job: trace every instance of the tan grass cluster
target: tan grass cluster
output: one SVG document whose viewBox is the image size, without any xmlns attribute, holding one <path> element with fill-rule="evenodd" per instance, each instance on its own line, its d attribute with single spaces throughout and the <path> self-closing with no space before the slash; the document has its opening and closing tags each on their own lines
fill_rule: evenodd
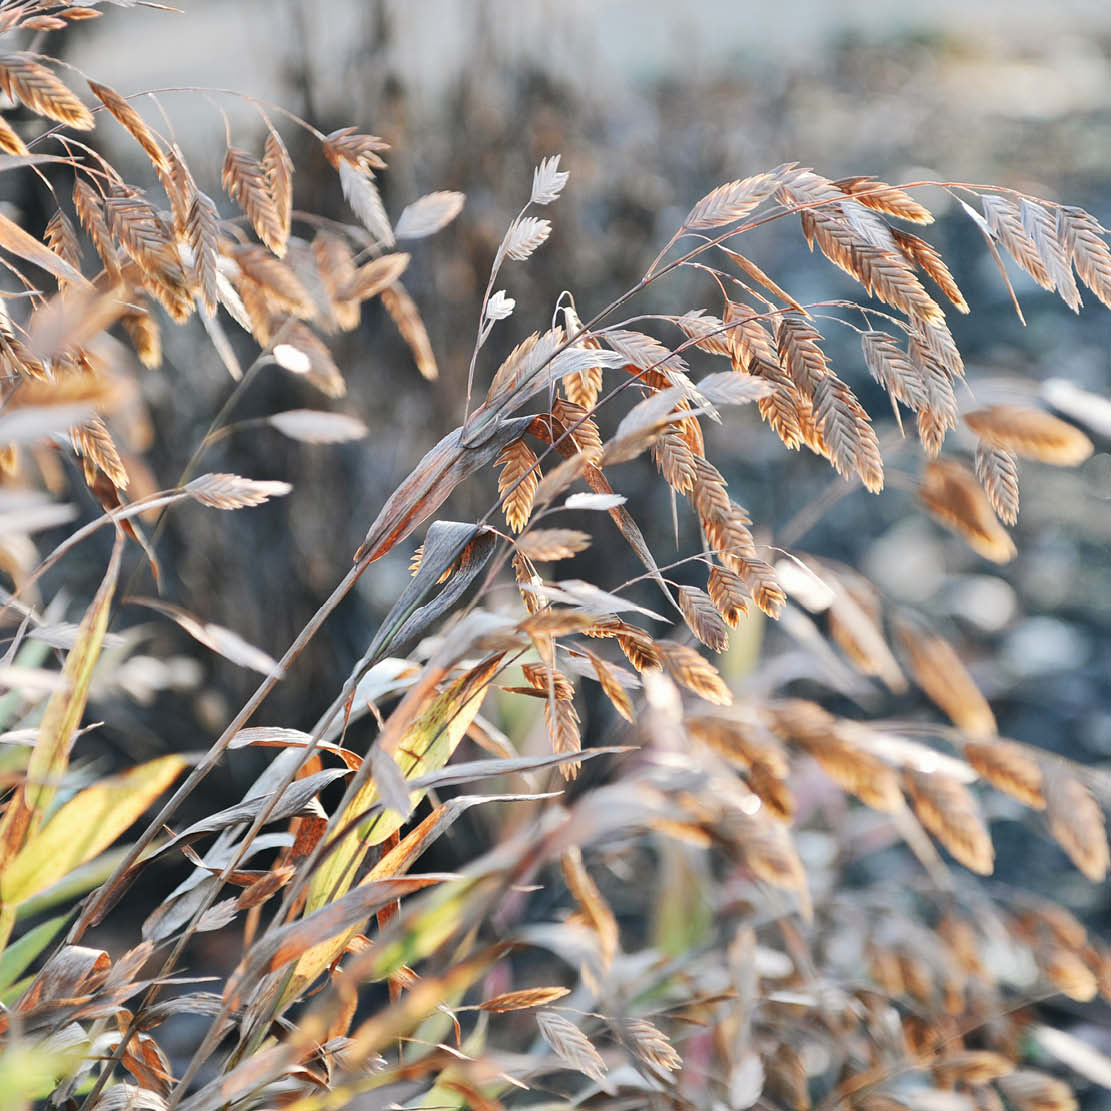
<svg viewBox="0 0 1111 1111">
<path fill-rule="evenodd" d="M 745 406 L 791 450 L 805 448 L 873 495 L 885 486 L 881 437 L 852 384 L 866 372 L 915 420 L 924 457 L 917 494 L 928 512 L 989 561 L 1013 558 L 1019 460 L 1071 467 L 1094 450 L 1076 426 L 1018 400 L 960 413 L 965 369 L 934 288 L 959 313 L 970 309 L 939 250 L 901 226 L 933 222 L 912 190 L 863 176 L 834 181 L 792 163 L 720 185 L 698 201 L 636 287 L 591 316 L 562 294 L 550 321 L 488 366 L 486 343 L 516 308 L 511 276 L 549 241 L 553 221 L 536 213 L 556 203 L 570 178 L 555 155 L 536 166 L 526 205 L 507 223 L 480 306 L 462 417 L 387 499 L 344 579 L 280 659 L 179 605 L 135 597 L 119 580 L 133 543 L 157 575 L 157 540 L 139 522 L 177 504 L 242 511 L 290 493 L 289 483 L 187 469 L 175 486 L 159 491 L 142 461 L 145 421 L 112 328 L 155 370 L 166 322 L 202 327 L 239 391 L 262 368 L 275 365 L 336 400 L 349 390 L 327 337 L 359 327 L 362 304 L 378 298 L 429 381 L 439 369 L 421 310 L 401 282 L 419 242 L 460 215 L 463 194 L 437 189 L 390 215 L 378 184 L 388 144 L 351 126 L 324 135 L 292 116 L 333 169 L 356 224 L 321 219 L 296 208 L 299 175 L 281 134 L 260 107 L 259 139 L 226 136 L 217 158 L 223 195 L 202 193 L 184 151 L 143 113 L 153 102 L 90 81 L 91 107 L 37 54 L 0 54 L 0 89 L 32 116 L 0 120 L 5 173 L 48 140 L 62 152 L 41 237 L 0 215 L 0 252 L 27 292 L 0 317 L 0 511 L 15 542 L 0 553 L 10 639 L 0 672 L 9 793 L 0 805 L 0 1025 L 5 1093 L 87 1111 L 359 1106 L 531 1107 L 557 1091 L 560 1107 L 759 1107 L 808 1111 L 1075 1111 L 1070 1084 L 1027 1065 L 1034 1040 L 1076 1079 L 1101 1082 L 1111 1062 L 1074 1035 L 1040 1026 L 1035 1000 L 1059 992 L 1080 1005 L 1111 994 L 1111 950 L 1063 906 L 976 881 L 995 867 L 990 815 L 1031 810 L 1086 879 L 1103 884 L 1111 867 L 1099 775 L 998 733 L 996 716 L 957 647 L 913 613 L 892 614 L 877 588 L 847 566 L 779 549 L 708 455 L 709 429 Z M 262 675 L 258 689 L 198 761 L 170 754 L 104 778 L 74 756 L 91 691 L 156 693 L 174 682 L 171 664 L 141 656 L 108 626 L 122 595 L 213 653 Z M 1105 229 L 1086 211 L 1005 190 L 946 184 L 984 239 L 1076 311 L 1083 285 L 1111 306 L 1111 255 Z M 423 527 L 408 581 L 321 719 L 310 728 L 247 724 L 357 579 Z M 806 648 L 876 697 L 915 685 L 952 724 L 856 721 L 788 691 L 741 655 L 778 616 Z M 756 261 L 761 223 L 798 216 L 805 239 L 863 290 L 862 300 L 802 304 Z M 105 578 L 78 626 L 37 595 L 46 575 L 90 534 L 113 525 L 118 536 Z M 696 535 L 695 551 L 663 563 L 622 492 L 623 466 L 649 456 L 680 535 Z M 247 746 L 273 750 L 242 802 L 187 824 L 179 809 L 219 764 Z M 42 556 L 31 535 L 64 521 L 56 453 L 71 448 L 102 512 Z M 709 307 L 622 320 L 621 309 L 648 284 L 684 268 L 711 290 Z M 347 412 L 293 409 L 259 422 L 308 445 L 357 440 L 368 424 Z M 0 35 L 61 31 L 103 9 L 27 0 L 0 7 Z M 125 896 L 138 877 L 165 887 L 165 862 L 189 866 L 121 954 L 94 947 L 128 928 Z M 139 146 L 150 181 L 134 185 L 69 131 L 93 132 L 111 117 Z M 906 882 L 844 886 L 844 865 L 903 841 Z M 486 483 L 490 509 L 475 522 L 437 519 L 463 482 Z M 823 333 L 840 324 L 860 336 L 860 366 L 833 367 Z M 206 1020 L 183 1062 L 171 1052 L 165 1022 L 184 1013 Z M 73 918 L 25 919 L 76 892 L 89 895 Z M 236 967 L 206 967 L 202 933 L 217 934 Z M 415 872 L 436 842 L 456 870 Z M 227 330 L 241 330 L 260 350 L 246 369 Z M 959 423 L 974 469 L 942 448 Z M 180 779 L 180 787 L 144 825 L 142 816 Z M 35 643 L 65 654 L 60 672 Z M 638 567 L 626 578 L 618 536 Z M 222 414 L 197 454 L 228 428 Z"/>
</svg>

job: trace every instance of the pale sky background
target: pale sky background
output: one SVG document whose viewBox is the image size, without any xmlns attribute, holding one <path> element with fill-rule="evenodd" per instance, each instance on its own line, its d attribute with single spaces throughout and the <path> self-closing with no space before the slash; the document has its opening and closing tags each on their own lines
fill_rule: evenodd
<svg viewBox="0 0 1111 1111">
<path fill-rule="evenodd" d="M 801 63 L 844 33 L 873 38 L 908 32 L 945 35 L 972 42 L 989 53 L 1030 53 L 1036 57 L 1004 83 L 988 72 L 975 91 L 985 109 L 1004 85 L 1012 110 L 1049 114 L 1111 96 L 1111 73 L 1094 40 L 1111 35 L 1111 2 L 1100 0 L 799 0 L 783 4 L 749 0 L 494 0 L 386 0 L 396 31 L 389 59 L 415 95 L 435 98 L 449 88 L 461 68 L 474 64 L 479 10 L 485 10 L 484 32 L 499 59 L 528 58 L 565 76 L 573 73 L 591 92 L 604 93 L 643 78 L 679 78 L 692 64 L 704 73 L 749 64 Z M 101 21 L 83 25 L 74 60 L 91 72 L 127 84 L 127 91 L 186 81 L 233 87 L 281 100 L 281 71 L 305 36 L 313 65 L 346 68 L 359 62 L 349 56 L 352 42 L 360 42 L 371 5 L 365 0 L 175 0 L 186 16 L 137 8 L 123 13 L 107 8 Z M 291 13 L 300 8 L 304 15 L 306 36 Z"/>
</svg>

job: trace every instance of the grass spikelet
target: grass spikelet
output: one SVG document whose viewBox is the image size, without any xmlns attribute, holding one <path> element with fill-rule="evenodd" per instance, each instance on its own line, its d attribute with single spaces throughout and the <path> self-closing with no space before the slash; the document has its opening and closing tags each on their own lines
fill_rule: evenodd
<svg viewBox="0 0 1111 1111">
<path fill-rule="evenodd" d="M 287 149 L 279 134 L 272 128 L 268 128 L 261 165 L 265 171 L 267 185 L 272 199 L 276 216 L 279 239 L 282 249 L 275 252 L 281 257 L 290 234 L 293 200 L 293 183 L 294 165 Z"/>
<path fill-rule="evenodd" d="M 1000 524 L 986 495 L 973 474 L 960 464 L 951 460 L 936 460 L 926 465 L 919 490 L 919 499 L 936 519 L 964 538 L 974 551 L 995 563 L 1008 563 L 1018 553 L 1013 541 Z"/>
<path fill-rule="evenodd" d="M 1009 451 L 980 441 L 977 446 L 975 459 L 976 473 L 992 508 L 1004 524 L 1013 525 L 1017 520 L 1019 508 L 1019 487 L 1016 457 Z"/>
<path fill-rule="evenodd" d="M 581 749 L 581 737 L 578 714 L 572 701 L 556 698 L 545 701 L 545 719 L 549 738 L 553 753 L 558 754 L 578 753 Z M 581 765 L 577 762 L 560 764 L 559 769 L 563 777 L 568 780 L 576 779 Z"/>
<path fill-rule="evenodd" d="M 553 529 L 535 529 L 522 536 L 517 543 L 517 549 L 523 556 L 537 563 L 551 562 L 570 558 L 589 547 L 591 540 L 590 534 L 578 530 L 555 528 Z"/>
<path fill-rule="evenodd" d="M 701 642 L 715 652 L 723 652 L 728 648 L 729 640 L 726 626 L 713 601 L 708 594 L 694 587 L 682 585 L 679 589 L 679 604 L 685 621 L 688 627 Z"/>
<path fill-rule="evenodd" d="M 508 525 L 512 531 L 520 533 L 528 522 L 539 480 L 538 458 L 522 438 L 505 447 L 496 461 L 496 465 L 501 467 L 498 482 L 499 493 L 502 497 L 502 508 Z"/>
<path fill-rule="evenodd" d="M 638 1018 L 626 1022 L 622 1031 L 636 1055 L 645 1063 L 663 1072 L 672 1072 L 682 1068 L 682 1059 L 662 1032 L 648 1020 Z"/>
<path fill-rule="evenodd" d="M 710 569 L 707 584 L 707 592 L 717 610 L 728 625 L 735 628 L 739 625 L 741 617 L 748 613 L 747 600 L 749 593 L 742 580 L 727 568 L 715 566 Z"/>
<path fill-rule="evenodd" d="M 668 641 L 660 641 L 655 643 L 663 666 L 678 683 L 707 701 L 717 705 L 731 705 L 733 697 L 717 670 L 696 651 L 688 646 Z"/>
<path fill-rule="evenodd" d="M 903 190 L 871 177 L 850 177 L 833 182 L 837 187 L 861 204 L 882 213 L 917 224 L 927 225 L 934 222 L 934 217 L 925 207 Z"/>
<path fill-rule="evenodd" d="M 0 152 L 18 156 L 25 156 L 30 153 L 23 140 L 8 121 L 0 115 Z"/>
<path fill-rule="evenodd" d="M 925 240 L 899 229 L 893 228 L 891 232 L 897 246 L 907 259 L 923 269 L 961 313 L 968 314 L 970 309 L 953 276 L 936 248 Z"/>
<path fill-rule="evenodd" d="M 907 770 L 905 784 L 916 814 L 923 825 L 960 862 L 977 874 L 990 875 L 994 867 L 994 851 L 990 837 L 975 799 L 969 790 L 957 780 L 942 773 Z"/>
<path fill-rule="evenodd" d="M 627 721 L 631 723 L 635 721 L 633 704 L 629 695 L 618 679 L 614 671 L 608 663 L 593 653 L 586 650 L 585 654 L 591 663 L 601 688 L 618 714 Z"/>
<path fill-rule="evenodd" d="M 1111 251 L 1104 239 L 1106 233 L 1098 221 L 1083 209 L 1069 206 L 1060 206 L 1057 213 L 1057 231 L 1069 254 L 1070 260 L 1080 278 L 1104 305 L 1111 307 Z"/>
<path fill-rule="evenodd" d="M 562 987 L 540 987 L 503 993 L 486 1000 L 479 1005 L 480 1010 L 498 1014 L 527 1009 L 537 1006 L 545 1006 L 569 994 L 569 989 Z"/>
<path fill-rule="evenodd" d="M 219 227 L 219 216 L 215 204 L 210 197 L 198 190 L 194 190 L 187 216 L 187 234 L 194 261 L 194 269 L 201 299 L 209 314 L 215 314 L 219 304 L 217 272 L 220 234 Z"/>
<path fill-rule="evenodd" d="M 94 486 L 96 467 L 102 471 L 117 489 L 125 490 L 129 483 L 129 478 L 115 443 L 102 418 L 96 417 L 91 421 L 74 429 L 72 435 L 75 451 L 84 460 L 87 483 Z"/>
<path fill-rule="evenodd" d="M 963 419 L 984 443 L 1017 456 L 1059 466 L 1075 466 L 1089 458 L 1093 451 L 1093 444 L 1087 436 L 1074 426 L 1041 410 L 1014 405 L 1000 405 L 968 413 Z"/>
<path fill-rule="evenodd" d="M 619 950 L 620 938 L 616 917 L 586 867 L 579 849 L 573 848 L 562 854 L 561 863 L 563 876 L 573 897 L 598 938 L 600 953 L 604 968 L 608 968 Z"/>
<path fill-rule="evenodd" d="M 438 367 L 426 329 L 416 304 L 400 282 L 396 282 L 381 291 L 379 299 L 412 352 L 419 374 L 428 381 L 438 378 Z"/>
<path fill-rule="evenodd" d="M 544 1039 L 563 1063 L 568 1067 L 584 1074 L 598 1083 L 604 1083 L 606 1067 L 602 1057 L 582 1031 L 562 1015 L 552 1011 L 540 1011 L 537 1016 L 537 1024 Z"/>
<path fill-rule="evenodd" d="M 24 104 L 33 112 L 79 130 L 91 130 L 94 125 L 92 113 L 52 72 L 27 53 L 20 52 L 0 55 L 0 87 L 7 96 Z"/>
<path fill-rule="evenodd" d="M 1042 1072 L 1031 1069 L 1019 1069 L 997 1080 L 999 1089 L 1018 1111 L 1078 1111 L 1078 1105 L 1074 1094 L 1065 1083 Z"/>
<path fill-rule="evenodd" d="M 158 170 L 165 170 L 169 167 L 162 147 L 151 130 L 139 114 L 124 97 L 108 86 L 89 79 L 88 85 L 94 94 L 115 118 L 132 136 L 147 155 Z"/>
<path fill-rule="evenodd" d="M 963 750 L 965 757 L 974 769 L 985 781 L 1031 808 L 1039 810 L 1045 809 L 1046 802 L 1043 790 L 1043 775 L 1039 763 L 1020 746 L 1008 741 L 996 738 L 988 741 L 966 743 Z"/>
<path fill-rule="evenodd" d="M 271 191 L 268 170 L 263 164 L 241 149 L 229 146 L 225 158 L 221 179 L 222 187 L 243 210 L 259 238 L 279 258 L 284 257 L 287 235 L 284 222 Z"/>
<path fill-rule="evenodd" d="M 1044 768 L 1044 790 L 1047 817 L 1051 834 L 1080 871 L 1093 883 L 1100 883 L 1106 878 L 1111 864 L 1104 816 L 1101 809 L 1080 779 L 1068 772 L 1057 768 Z"/>
<path fill-rule="evenodd" d="M 129 338 L 141 363 L 150 370 L 161 366 L 162 358 L 161 333 L 158 325 L 145 304 L 137 304 L 135 311 L 124 314 L 121 318 L 121 324 Z"/>
<path fill-rule="evenodd" d="M 914 679 L 922 689 L 946 714 L 955 725 L 971 738 L 993 738 L 997 733 L 995 718 L 989 705 L 951 644 L 942 637 L 908 620 L 901 620 L 895 625 L 898 638 L 908 657 Z"/>
</svg>

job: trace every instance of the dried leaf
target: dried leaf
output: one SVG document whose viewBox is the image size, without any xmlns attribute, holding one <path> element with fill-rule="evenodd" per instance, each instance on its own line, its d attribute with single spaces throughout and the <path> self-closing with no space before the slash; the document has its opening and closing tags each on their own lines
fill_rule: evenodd
<svg viewBox="0 0 1111 1111">
<path fill-rule="evenodd" d="M 250 644 L 235 632 L 217 624 L 204 622 L 179 607 L 153 599 L 131 598 L 129 602 L 155 610 L 169 617 L 200 643 L 237 665 L 249 668 L 267 676 L 280 677 L 282 673 L 277 661 L 266 653 Z"/>
<path fill-rule="evenodd" d="M 80 791 L 60 808 L 26 844 L 21 852 L 6 866 L 0 879 L 0 894 L 5 904 L 18 904 L 53 884 L 112 845 L 174 781 L 187 765 L 182 756 L 170 755 L 148 762 Z"/>
<path fill-rule="evenodd" d="M 84 289 L 89 288 L 89 283 L 76 269 L 46 246 L 23 230 L 20 226 L 8 217 L 0 213 L 0 248 L 39 267 L 53 275 L 61 282 L 68 282 Z"/>
</svg>

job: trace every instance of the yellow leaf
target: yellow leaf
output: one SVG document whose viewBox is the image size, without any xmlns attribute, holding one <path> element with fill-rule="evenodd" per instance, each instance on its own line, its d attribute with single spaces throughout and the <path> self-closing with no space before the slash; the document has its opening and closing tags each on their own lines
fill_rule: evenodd
<svg viewBox="0 0 1111 1111">
<path fill-rule="evenodd" d="M 406 731 L 392 754 L 405 778 L 410 780 L 440 769 L 446 765 L 479 709 L 500 659 L 499 655 L 461 678 L 432 701 L 424 712 Z M 320 866 L 310 885 L 305 911 L 307 915 L 348 891 L 369 848 L 383 841 L 400 828 L 405 819 L 395 810 L 380 810 L 351 832 Z M 329 940 L 306 952 L 299 961 L 283 996 L 287 1000 L 294 997 L 320 974 L 343 950 L 350 936 L 360 931 L 355 927 L 346 934 Z M 365 811 L 378 801 L 378 787 L 371 780 L 350 804 L 348 813 L 354 815 Z M 410 793 L 411 805 L 416 806 L 424 796 L 423 790 Z"/>
<path fill-rule="evenodd" d="M 27 769 L 26 779 L 15 792 L 0 821 L 0 873 L 34 833 L 56 792 L 56 785 L 68 766 L 71 745 L 85 709 L 92 672 L 100 652 L 119 569 L 122 541 L 117 540 L 105 577 L 79 628 L 61 674 L 63 686 L 53 694 L 47 704 Z"/>
<path fill-rule="evenodd" d="M 188 764 L 180 755 L 170 755 L 151 761 L 85 789 L 60 808 L 30 840 L 0 875 L 0 897 L 5 904 L 18 904 L 56 882 L 112 845 L 177 777 Z"/>
</svg>

